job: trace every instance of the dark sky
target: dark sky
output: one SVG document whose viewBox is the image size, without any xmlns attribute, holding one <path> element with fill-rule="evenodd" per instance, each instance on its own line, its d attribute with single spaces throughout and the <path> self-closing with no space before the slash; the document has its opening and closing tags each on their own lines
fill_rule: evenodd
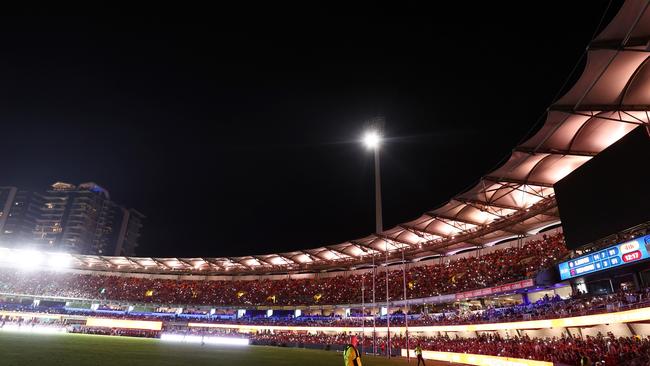
<svg viewBox="0 0 650 366">
<path fill-rule="evenodd" d="M 69 9 L 32 8 L 3 13 L 0 19 L 0 108 L 2 159 L 0 184 L 42 189 L 56 180 L 79 183 L 92 180 L 110 190 L 112 198 L 147 215 L 139 256 L 227 256 L 268 253 L 332 244 L 367 235 L 374 230 L 372 155 L 358 143 L 366 120 L 380 114 L 385 116 L 388 140 L 382 148 L 382 174 L 385 228 L 415 218 L 473 184 L 511 151 L 544 112 L 585 49 L 608 3 L 601 1 L 467 4 L 423 8 L 408 2 L 396 8 L 331 9 L 326 6 L 258 8 L 250 3 L 240 9 L 206 8 L 178 3 L 172 7 L 109 9 L 95 4 Z"/>
</svg>

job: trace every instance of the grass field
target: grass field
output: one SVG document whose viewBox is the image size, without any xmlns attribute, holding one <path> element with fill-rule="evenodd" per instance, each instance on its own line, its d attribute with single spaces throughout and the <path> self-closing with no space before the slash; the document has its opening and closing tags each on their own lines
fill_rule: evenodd
<svg viewBox="0 0 650 366">
<path fill-rule="evenodd" d="M 297 365 L 316 366 L 343 365 L 342 354 L 338 352 L 258 346 L 236 347 L 166 343 L 156 339 L 149 339 L 71 334 L 44 335 L 4 332 L 0 334 L 0 365 L 5 366 L 19 366 L 28 365 L 51 366 L 65 365 L 122 366 L 161 366 L 184 365 L 198 366 L 209 365 L 261 365 L 270 366 Z M 367 356 L 363 358 L 363 366 L 391 366 L 408 365 L 406 361 L 401 359 L 388 360 L 384 358 Z M 442 365 L 429 360 L 426 365 Z"/>
</svg>

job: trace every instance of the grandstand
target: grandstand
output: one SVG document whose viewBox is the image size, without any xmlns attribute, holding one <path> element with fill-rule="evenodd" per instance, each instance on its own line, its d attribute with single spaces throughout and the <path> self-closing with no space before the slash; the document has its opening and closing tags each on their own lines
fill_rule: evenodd
<svg viewBox="0 0 650 366">
<path fill-rule="evenodd" d="M 73 298 L 87 300 L 114 300 L 182 307 L 199 305 L 208 306 L 236 306 L 291 305 L 307 306 L 324 305 L 362 304 L 361 292 L 341 293 L 340 288 L 350 281 L 371 288 L 373 269 L 364 269 L 322 274 L 307 274 L 276 276 L 256 276 L 238 277 L 185 275 L 181 276 L 163 275 L 139 275 L 135 277 L 127 275 L 84 270 L 52 271 L 44 278 L 43 271 L 28 272 L 18 269 L 6 268 L 0 270 L 0 279 L 4 285 L 0 292 L 10 294 L 37 295 L 52 298 Z M 543 233 L 541 239 L 506 244 L 483 251 L 479 257 L 475 252 L 447 257 L 445 261 L 431 260 L 415 263 L 408 268 L 408 298 L 416 300 L 446 295 L 524 280 L 534 275 L 539 268 L 543 268 L 566 254 L 561 233 L 546 237 Z M 402 300 L 402 270 L 389 268 L 389 272 L 381 271 L 375 275 L 377 296 L 385 298 L 385 283 L 387 272 L 389 281 L 389 295 L 392 300 Z"/>
<path fill-rule="evenodd" d="M 574 250 L 567 248 L 553 186 L 635 129 L 645 129 L 650 136 L 650 46 L 650 1 L 627 0 L 613 19 L 589 44 L 585 69 L 574 85 L 549 108 L 544 125 L 537 133 L 517 146 L 504 164 L 483 176 L 478 184 L 419 217 L 382 232 L 336 244 L 300 251 L 227 258 L 158 258 L 98 256 L 24 251 L 16 249 L 0 249 L 0 330 L 48 333 L 73 333 L 155 338 L 170 342 L 247 344 L 342 350 L 352 333 L 360 335 L 363 353 L 412 356 L 415 343 L 423 346 L 425 358 L 479 365 L 507 364 L 512 365 L 576 365 L 584 358 L 607 365 L 646 364 L 650 361 L 650 311 L 649 222 L 643 222 Z M 372 267 L 375 258 L 387 258 L 388 265 Z"/>
</svg>

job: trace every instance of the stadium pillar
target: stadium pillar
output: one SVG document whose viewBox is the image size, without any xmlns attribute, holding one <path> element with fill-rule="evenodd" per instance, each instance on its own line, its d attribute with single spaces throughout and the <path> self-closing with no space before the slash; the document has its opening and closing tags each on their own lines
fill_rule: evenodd
<svg viewBox="0 0 650 366">
<path fill-rule="evenodd" d="M 380 235 L 383 230 L 382 209 L 381 189 L 380 172 L 380 164 L 379 149 L 378 145 L 373 147 L 374 155 L 375 181 L 375 204 L 376 226 L 376 233 Z"/>
</svg>

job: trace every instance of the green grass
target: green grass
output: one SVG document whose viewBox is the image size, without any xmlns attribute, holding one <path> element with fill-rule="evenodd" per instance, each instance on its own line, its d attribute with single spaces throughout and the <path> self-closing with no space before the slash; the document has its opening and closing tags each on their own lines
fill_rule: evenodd
<svg viewBox="0 0 650 366">
<path fill-rule="evenodd" d="M 193 366 L 212 365 L 259 365 L 270 366 L 297 365 L 316 366 L 343 365 L 341 352 L 256 346 L 238 347 L 166 343 L 156 339 L 149 339 L 71 334 L 44 335 L 3 332 L 0 335 L 0 365 L 5 366 L 19 366 L 28 365 L 49 366 L 66 365 L 119 366 L 123 365 L 134 366 L 156 366 L 189 365 Z M 389 359 L 367 356 L 363 358 L 364 366 L 391 366 L 408 365 L 404 359 Z M 433 361 L 428 361 L 426 365 L 437 365 Z"/>
</svg>

